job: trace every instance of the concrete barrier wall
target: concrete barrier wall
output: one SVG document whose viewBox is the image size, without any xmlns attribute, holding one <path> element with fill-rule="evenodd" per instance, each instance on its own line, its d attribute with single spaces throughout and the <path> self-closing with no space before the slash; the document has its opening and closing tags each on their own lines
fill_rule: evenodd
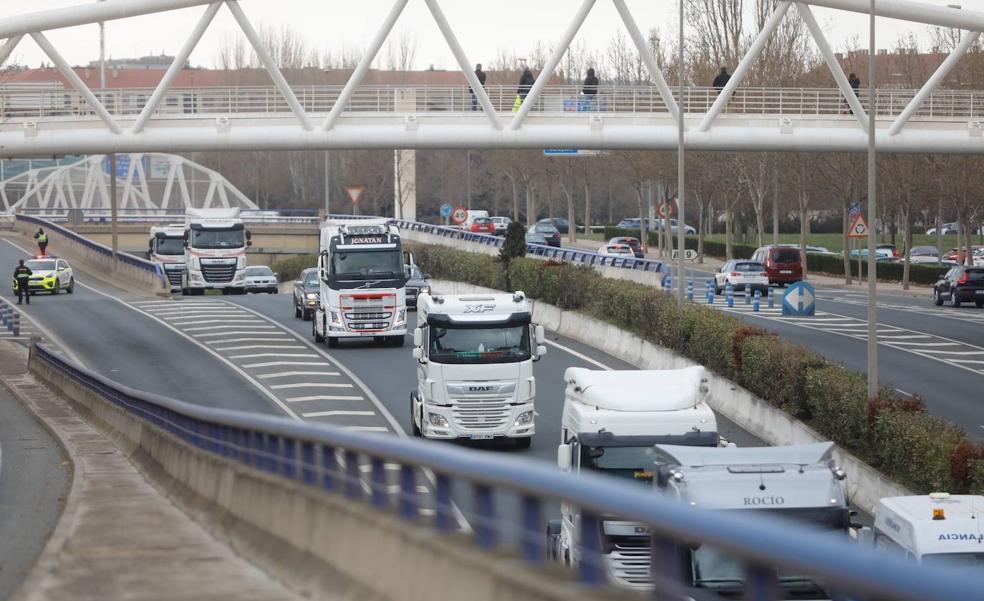
<svg viewBox="0 0 984 601">
<path fill-rule="evenodd" d="M 566 311 L 537 300 L 534 304 L 534 320 L 548 329 L 608 353 L 641 369 L 677 369 L 694 365 L 693 361 L 612 325 L 572 311 Z M 771 445 L 790 445 L 827 441 L 824 437 L 802 422 L 777 408 L 726 378 L 709 371 L 709 403 L 712 408 L 752 434 Z M 834 453 L 838 463 L 847 473 L 846 485 L 851 502 L 870 514 L 881 497 L 911 495 L 911 491 L 894 482 L 850 453 L 838 447 Z M 435 291 L 447 294 L 468 294 L 497 292 L 489 289 L 458 282 L 432 280 L 431 285 Z"/>
<path fill-rule="evenodd" d="M 367 504 L 296 483 L 208 454 L 137 418 L 34 355 L 30 364 L 32 372 L 68 397 L 87 419 L 108 431 L 145 476 L 238 553 L 264 568 L 278 579 L 311 598 L 417 601 L 574 601 L 638 598 L 628 592 L 587 590 L 570 581 L 570 572 L 554 564 L 535 569 L 502 553 L 480 551 L 462 535 L 441 535 L 430 529 L 414 526 L 385 511 L 371 509 Z"/>
<path fill-rule="evenodd" d="M 118 259 L 114 268 L 111 252 L 107 247 L 90 241 L 86 244 L 79 240 L 81 237 L 56 225 L 18 217 L 15 224 L 15 230 L 24 236 L 26 243 L 34 245 L 33 235 L 39 227 L 43 228 L 49 239 L 48 249 L 51 254 L 63 257 L 73 264 L 106 279 L 119 281 L 125 288 L 149 294 L 168 291 L 164 283 L 163 274 L 158 267 L 144 259 L 123 253 L 117 253 Z"/>
<path fill-rule="evenodd" d="M 464 240 L 440 236 L 429 233 L 407 229 L 401 229 L 401 239 L 419 243 L 437 245 L 468 252 L 495 255 L 499 255 L 499 248 Z M 592 267 L 608 278 L 632 281 L 662 289 L 664 273 L 606 266 L 593 265 Z M 529 254 L 530 258 L 547 259 L 547 257 L 538 257 Z"/>
</svg>

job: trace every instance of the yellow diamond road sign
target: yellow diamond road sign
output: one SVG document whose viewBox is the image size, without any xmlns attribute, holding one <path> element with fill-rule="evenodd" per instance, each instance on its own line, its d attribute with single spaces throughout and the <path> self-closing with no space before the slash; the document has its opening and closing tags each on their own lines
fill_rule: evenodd
<svg viewBox="0 0 984 601">
<path fill-rule="evenodd" d="M 859 214 L 854 220 L 849 230 L 848 236 L 851 238 L 863 238 L 867 236 L 868 232 L 868 227 L 864 219 L 863 215 Z"/>
</svg>

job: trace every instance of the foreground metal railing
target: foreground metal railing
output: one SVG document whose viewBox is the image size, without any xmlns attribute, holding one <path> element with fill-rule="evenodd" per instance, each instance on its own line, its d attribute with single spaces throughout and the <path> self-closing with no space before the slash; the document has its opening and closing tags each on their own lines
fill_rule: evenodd
<svg viewBox="0 0 984 601">
<path fill-rule="evenodd" d="M 153 114 L 157 117 L 177 117 L 189 115 L 224 115 L 291 114 L 292 110 L 275 86 L 171 88 Z M 474 102 L 469 86 L 379 86 L 363 85 L 356 90 L 344 109 L 348 113 L 469 113 L 482 108 Z M 580 85 L 547 85 L 531 109 L 540 113 L 588 113 L 669 114 L 664 102 L 654 86 L 602 86 L 595 96 L 582 95 Z M 822 116 L 849 115 L 848 105 L 838 88 L 767 88 L 743 87 L 736 90 L 728 103 L 727 112 L 754 115 Z M 69 117 L 97 117 L 82 95 L 70 88 L 0 84 L 0 119 L 23 119 Z M 913 119 L 978 118 L 984 115 L 984 90 L 935 90 L 913 115 Z M 137 117 L 151 96 L 153 88 L 101 89 L 93 92 L 112 116 Z M 296 85 L 291 87 L 306 113 L 327 114 L 340 97 L 342 86 Z M 719 93 L 713 87 L 687 87 L 681 103 L 677 88 L 673 88 L 674 97 L 690 115 L 707 113 Z M 913 98 L 917 89 L 877 89 L 878 115 L 898 115 Z M 519 90 L 516 85 L 492 85 L 485 88 L 496 112 L 511 113 Z M 867 112 L 869 104 L 866 90 L 859 90 L 859 99 Z"/>
<path fill-rule="evenodd" d="M 352 502 L 367 502 L 382 511 L 396 511 L 405 521 L 447 532 L 455 530 L 454 506 L 470 494 L 474 507 L 469 516 L 474 544 L 490 551 L 511 542 L 502 534 L 512 528 L 523 561 L 534 564 L 546 561 L 544 523 L 549 505 L 558 501 L 580 507 L 583 538 L 577 577 L 587 585 L 601 585 L 605 580 L 597 527 L 601 516 L 617 516 L 646 525 L 651 533 L 654 550 L 652 567 L 659 583 L 655 595 L 660 599 L 683 599 L 682 586 L 677 579 L 682 546 L 709 545 L 741 560 L 748 568 L 745 599 L 777 600 L 776 568 L 786 569 L 813 578 L 838 592 L 834 599 L 921 601 L 984 601 L 979 574 L 941 568 L 930 569 L 857 547 L 846 540 L 792 523 L 753 515 L 703 511 L 673 502 L 641 486 L 594 473 L 572 476 L 543 463 L 443 444 L 349 431 L 334 427 L 196 405 L 131 389 L 77 365 L 42 345 L 36 346 L 33 360 L 41 361 L 135 417 L 208 454 L 243 467 L 255 469 L 332 494 L 344 495 Z M 433 520 L 421 519 L 418 483 L 424 470 L 435 479 L 436 510 Z M 503 495 L 514 495 L 520 508 L 512 515 L 504 510 Z M 389 474 L 396 474 L 397 484 L 389 484 Z"/>
</svg>

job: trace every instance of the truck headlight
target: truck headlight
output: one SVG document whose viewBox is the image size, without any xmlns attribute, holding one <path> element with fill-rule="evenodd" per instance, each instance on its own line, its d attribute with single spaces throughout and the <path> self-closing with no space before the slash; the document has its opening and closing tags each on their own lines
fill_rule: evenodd
<svg viewBox="0 0 984 601">
<path fill-rule="evenodd" d="M 338 313 L 334 311 L 330 311 L 330 317 L 331 323 L 336 324 L 340 324 L 341 322 Z"/>
<path fill-rule="evenodd" d="M 443 428 L 449 428 L 449 424 L 447 420 L 444 416 L 434 413 L 429 413 L 428 416 L 429 421 L 432 426 Z"/>
<path fill-rule="evenodd" d="M 533 422 L 534 418 L 534 411 L 527 411 L 520 414 L 517 418 L 514 425 L 517 426 L 522 426 L 527 425 Z"/>
<path fill-rule="evenodd" d="M 423 286 L 425 287 L 421 287 L 418 291 L 418 296 L 421 294 L 430 294 L 430 290 L 429 286 Z"/>
<path fill-rule="evenodd" d="M 406 322 L 406 309 L 402 309 L 397 313 L 397 318 L 395 322 L 395 325 L 400 325 Z"/>
</svg>

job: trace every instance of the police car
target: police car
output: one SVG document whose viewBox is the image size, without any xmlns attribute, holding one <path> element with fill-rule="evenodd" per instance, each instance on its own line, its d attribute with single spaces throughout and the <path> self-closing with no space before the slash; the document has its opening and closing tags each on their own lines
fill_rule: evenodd
<svg viewBox="0 0 984 601">
<path fill-rule="evenodd" d="M 29 291 L 33 294 L 40 292 L 48 292 L 54 295 L 64 291 L 70 294 L 74 292 L 74 275 L 71 267 L 66 260 L 50 255 L 44 255 L 33 258 L 24 263 L 32 272 L 28 286 Z"/>
<path fill-rule="evenodd" d="M 952 495 L 942 492 L 921 496 L 894 497 L 881 499 L 875 509 L 873 528 L 863 528 L 859 535 L 859 542 L 918 561 L 925 564 L 984 568 L 984 495 Z"/>
</svg>

